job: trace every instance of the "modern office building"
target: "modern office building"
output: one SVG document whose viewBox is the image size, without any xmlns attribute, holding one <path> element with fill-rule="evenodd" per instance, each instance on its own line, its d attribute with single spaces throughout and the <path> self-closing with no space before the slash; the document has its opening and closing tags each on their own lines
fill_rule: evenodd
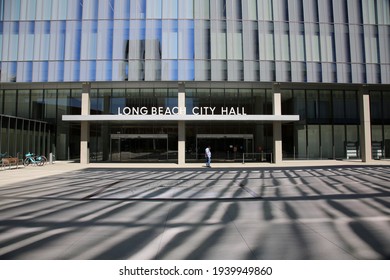
<svg viewBox="0 0 390 280">
<path fill-rule="evenodd" d="M 81 163 L 96 162 L 166 161 L 180 163 L 203 161 L 205 146 L 211 145 L 214 161 L 271 160 L 276 163 L 286 159 L 329 159 L 360 158 L 364 161 L 390 157 L 390 0 L 0 0 L 0 111 L 1 125 L 0 152 L 11 154 L 31 152 L 45 154 L 54 153 L 57 159 L 80 159 Z"/>
</svg>

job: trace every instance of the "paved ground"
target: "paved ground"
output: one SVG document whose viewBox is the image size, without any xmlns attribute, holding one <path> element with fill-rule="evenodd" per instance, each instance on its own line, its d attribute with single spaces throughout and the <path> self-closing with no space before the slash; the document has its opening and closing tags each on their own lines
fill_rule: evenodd
<svg viewBox="0 0 390 280">
<path fill-rule="evenodd" d="M 0 171 L 0 259 L 217 259 L 390 259 L 390 165 L 387 161 L 365 166 L 358 162 L 294 162 L 290 166 L 260 165 L 215 165 L 210 170 L 199 165 L 188 165 L 181 169 L 173 165 L 156 165 L 92 164 L 87 166 L 69 163 L 59 163 L 42 167 L 30 167 Z"/>
</svg>

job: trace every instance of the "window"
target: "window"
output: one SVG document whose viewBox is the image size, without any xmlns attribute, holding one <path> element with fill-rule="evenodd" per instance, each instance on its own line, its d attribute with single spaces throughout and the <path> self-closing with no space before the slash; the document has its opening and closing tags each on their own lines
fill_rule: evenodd
<svg viewBox="0 0 390 280">
<path fill-rule="evenodd" d="M 23 20 L 33 20 L 35 19 L 36 9 L 37 0 L 22 0 L 21 3 L 20 19 Z"/>
<path fill-rule="evenodd" d="M 30 110 L 31 114 L 31 118 L 39 120 L 43 119 L 44 115 L 44 109 L 43 94 L 43 90 L 32 90 L 31 93 Z"/>
<path fill-rule="evenodd" d="M 20 0 L 13 0 L 11 1 L 5 1 L 3 6 L 3 10 L 8 12 L 5 12 L 4 15 L 4 19 L 7 20 L 18 20 L 20 19 L 20 15 L 21 5 Z"/>
<path fill-rule="evenodd" d="M 226 42 L 226 22 L 222 21 L 214 21 L 212 22 L 211 35 L 211 58 L 214 59 L 226 59 L 227 55 Z"/>
<path fill-rule="evenodd" d="M 0 20 L 3 20 L 4 19 L 3 15 L 4 5 L 4 0 L 0 0 Z M 1 54 L 0 56 L 1 58 Z"/>
<path fill-rule="evenodd" d="M 376 12 L 376 1 L 370 0 L 362 0 L 362 4 L 363 22 L 365 24 L 375 24 L 377 23 Z"/>
<path fill-rule="evenodd" d="M 381 24 L 390 24 L 390 1 L 386 0 L 377 0 L 377 5 L 378 23 Z"/>
<path fill-rule="evenodd" d="M 16 99 L 17 95 L 16 94 L 16 90 L 5 90 L 4 93 L 4 114 L 14 116 L 16 115 Z"/>
<path fill-rule="evenodd" d="M 133 19 L 144 19 L 146 15 L 146 0 L 132 0 L 134 1 L 130 1 L 130 18 Z"/>
<path fill-rule="evenodd" d="M 260 36 L 259 40 L 260 46 L 259 45 L 260 56 L 260 60 L 274 60 L 274 30 L 273 23 L 271 22 L 265 22 L 260 24 Z"/>
<path fill-rule="evenodd" d="M 241 60 L 243 57 L 243 52 L 242 48 L 243 44 L 242 39 L 242 29 L 241 24 L 236 21 L 235 21 L 228 22 L 228 24 L 227 43 L 228 59 Z"/>
<path fill-rule="evenodd" d="M 179 3 L 179 18 L 182 19 L 193 19 L 194 17 L 194 5 L 193 0 L 187 0 L 185 1 L 178 1 Z"/>
<path fill-rule="evenodd" d="M 378 41 L 379 40 L 378 35 L 378 30 L 376 26 L 365 26 L 365 34 L 364 38 L 365 48 L 365 53 L 366 63 L 377 63 L 379 62 Z"/>
<path fill-rule="evenodd" d="M 211 6 L 211 19 L 226 19 L 226 0 L 213 0 L 210 2 Z"/>
<path fill-rule="evenodd" d="M 257 10 L 258 8 L 258 14 L 259 20 L 268 21 L 272 21 L 273 19 L 272 4 L 272 0 L 259 0 Z"/>
<path fill-rule="evenodd" d="M 243 1 L 243 8 L 246 8 L 246 12 L 245 10 L 243 13 L 244 16 L 246 13 L 246 17 L 244 17 L 244 19 L 251 20 L 257 20 L 257 4 L 256 0 L 246 0 L 248 1 Z"/>
<path fill-rule="evenodd" d="M 196 0 L 194 4 L 195 18 L 198 19 L 209 19 L 210 17 L 210 0 Z M 181 1 L 179 2 L 183 2 L 185 1 Z M 186 0 L 185 2 L 187 2 Z"/>
<path fill-rule="evenodd" d="M 161 0 L 148 0 L 146 3 L 146 18 L 151 19 L 159 19 L 161 18 L 162 6 Z"/>
<path fill-rule="evenodd" d="M 333 62 L 334 60 L 334 26 L 329 24 L 320 24 L 320 30 L 321 28 L 320 36 L 321 48 L 320 46 L 321 52 L 321 61 L 324 62 Z"/>
<path fill-rule="evenodd" d="M 289 25 L 286 23 L 282 23 L 279 22 L 275 23 L 275 57 L 277 61 L 284 60 L 282 61 L 290 60 L 290 54 L 289 33 Z"/>
<path fill-rule="evenodd" d="M 177 59 L 178 57 L 178 28 L 177 24 L 178 24 L 176 20 L 166 20 L 168 21 L 163 21 L 162 36 L 162 59 Z"/>
<path fill-rule="evenodd" d="M 162 13 L 163 18 L 166 19 L 166 18 L 170 19 L 174 18 L 175 20 L 178 16 L 178 0 L 163 0 Z"/>
</svg>

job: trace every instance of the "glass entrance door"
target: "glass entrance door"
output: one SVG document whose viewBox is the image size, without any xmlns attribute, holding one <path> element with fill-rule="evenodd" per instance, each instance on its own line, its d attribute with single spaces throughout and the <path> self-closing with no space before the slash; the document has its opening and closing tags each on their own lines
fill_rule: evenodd
<svg viewBox="0 0 390 280">
<path fill-rule="evenodd" d="M 197 134 L 196 139 L 196 143 L 197 159 L 204 159 L 204 151 L 206 147 L 210 145 L 212 153 L 212 157 L 213 161 L 241 161 L 244 153 L 253 153 L 254 149 L 253 134 Z"/>
<path fill-rule="evenodd" d="M 111 144 L 110 149 L 111 161 L 116 162 L 132 162 L 155 161 L 163 161 L 168 160 L 168 134 L 111 134 Z"/>
</svg>

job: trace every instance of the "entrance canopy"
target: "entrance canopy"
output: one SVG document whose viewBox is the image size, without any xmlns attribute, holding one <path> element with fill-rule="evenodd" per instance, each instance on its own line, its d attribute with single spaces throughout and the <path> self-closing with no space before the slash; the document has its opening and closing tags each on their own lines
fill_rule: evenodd
<svg viewBox="0 0 390 280">
<path fill-rule="evenodd" d="M 176 115 L 63 115 L 62 118 L 63 121 L 73 121 L 90 122 L 113 121 L 151 121 L 156 122 L 179 121 L 193 121 L 200 122 L 207 121 L 205 122 L 214 121 L 234 121 L 257 122 L 284 122 L 299 121 L 299 115 L 181 115 Z"/>
</svg>

